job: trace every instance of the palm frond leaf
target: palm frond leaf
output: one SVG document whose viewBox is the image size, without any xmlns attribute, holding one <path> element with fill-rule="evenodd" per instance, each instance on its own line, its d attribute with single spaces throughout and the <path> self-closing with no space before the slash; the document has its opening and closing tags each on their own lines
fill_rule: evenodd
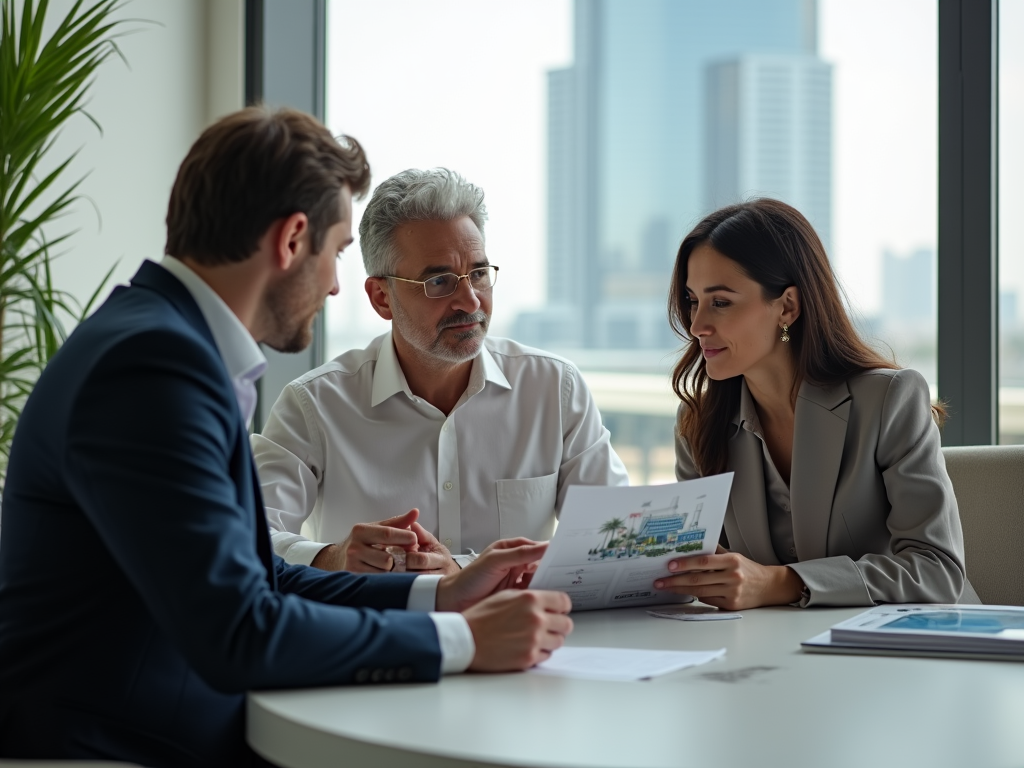
<svg viewBox="0 0 1024 768">
<path fill-rule="evenodd" d="M 115 40 L 132 31 L 130 19 L 115 18 L 123 6 L 122 0 L 76 0 L 55 26 L 47 23 L 49 0 L 0 0 L 0 485 L 6 468 L 6 459 L 21 410 L 38 376 L 67 337 L 66 321 L 80 322 L 94 305 L 114 270 L 110 270 L 84 304 L 55 286 L 50 266 L 56 245 L 64 243 L 73 233 L 50 234 L 51 225 L 79 200 L 77 191 L 85 175 L 79 172 L 69 181 L 77 151 L 54 160 L 55 140 L 64 125 L 77 116 L 99 124 L 83 110 L 99 67 L 112 55 L 125 59 Z M 53 29 L 47 37 L 43 29 Z"/>
</svg>

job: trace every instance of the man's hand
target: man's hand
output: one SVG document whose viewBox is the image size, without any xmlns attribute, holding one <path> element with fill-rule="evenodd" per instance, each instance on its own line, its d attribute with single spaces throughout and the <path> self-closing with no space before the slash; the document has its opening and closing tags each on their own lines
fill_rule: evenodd
<svg viewBox="0 0 1024 768">
<path fill-rule="evenodd" d="M 439 574 L 456 574 L 461 569 L 453 558 L 449 550 L 416 521 L 411 526 L 411 530 L 416 534 L 418 547 L 416 551 L 408 553 L 406 557 L 406 570 L 411 572 Z"/>
<path fill-rule="evenodd" d="M 530 590 L 514 591 L 506 590 L 485 599 L 463 612 L 474 638 L 476 652 L 468 669 L 483 672 L 519 671 L 531 667 L 547 659 L 553 651 L 563 645 L 565 637 L 572 631 L 573 623 L 567 614 L 571 609 L 571 602 L 566 594 L 559 592 Z M 473 567 L 479 559 L 466 569 Z"/>
<path fill-rule="evenodd" d="M 797 573 L 786 566 L 767 566 L 759 564 L 737 553 L 729 552 L 719 546 L 714 555 L 701 555 L 669 561 L 669 570 L 679 574 L 654 581 L 655 588 L 681 594 L 693 595 L 703 602 L 725 610 L 735 611 L 769 605 L 779 605 L 798 602 L 804 585 Z"/>
<path fill-rule="evenodd" d="M 457 573 L 444 576 L 437 587 L 436 607 L 437 611 L 464 611 L 492 594 L 505 589 L 523 589 L 527 587 L 540 559 L 548 546 L 547 542 L 536 542 L 523 538 L 499 540 L 487 547 L 476 560 Z"/>
<path fill-rule="evenodd" d="M 411 528 L 420 514 L 416 508 L 407 513 L 375 523 L 355 525 L 350 534 L 343 542 L 325 547 L 316 556 L 310 565 L 326 570 L 342 570 L 375 573 L 391 571 L 394 566 L 394 558 L 383 549 L 388 546 L 400 547 L 411 553 L 416 552 L 418 545 L 417 534 Z M 407 555 L 407 569 L 409 559 Z"/>
</svg>

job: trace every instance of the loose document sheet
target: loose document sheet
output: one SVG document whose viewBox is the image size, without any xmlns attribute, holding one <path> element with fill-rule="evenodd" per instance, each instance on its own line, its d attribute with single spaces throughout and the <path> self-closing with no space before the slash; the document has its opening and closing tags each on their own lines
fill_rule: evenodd
<svg viewBox="0 0 1024 768">
<path fill-rule="evenodd" d="M 663 485 L 618 487 L 572 486 L 568 489 L 556 532 L 531 582 L 531 588 L 562 591 L 570 595 L 573 611 L 682 602 L 692 598 L 654 589 L 653 582 L 657 578 L 670 575 L 668 562 L 677 558 L 715 552 L 719 540 L 733 477 L 730 473 Z"/>
<path fill-rule="evenodd" d="M 549 659 L 530 669 L 530 673 L 544 675 L 596 680 L 625 681 L 645 679 L 704 663 L 725 656 L 725 649 L 706 651 L 669 651 L 592 647 L 571 647 L 565 646 L 553 652 Z"/>
</svg>

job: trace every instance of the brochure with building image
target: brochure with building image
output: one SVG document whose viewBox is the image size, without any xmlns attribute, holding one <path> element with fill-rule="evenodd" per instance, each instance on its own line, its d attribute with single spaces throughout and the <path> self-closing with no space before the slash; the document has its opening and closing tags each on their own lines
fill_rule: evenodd
<svg viewBox="0 0 1024 768">
<path fill-rule="evenodd" d="M 556 531 L 531 583 L 532 588 L 564 591 L 571 598 L 574 611 L 685 602 L 692 598 L 654 589 L 653 583 L 657 578 L 670 575 L 667 567 L 670 559 L 715 552 L 719 540 L 734 473 L 725 474 L 663 485 L 622 487 L 571 486 L 567 492 Z"/>
</svg>

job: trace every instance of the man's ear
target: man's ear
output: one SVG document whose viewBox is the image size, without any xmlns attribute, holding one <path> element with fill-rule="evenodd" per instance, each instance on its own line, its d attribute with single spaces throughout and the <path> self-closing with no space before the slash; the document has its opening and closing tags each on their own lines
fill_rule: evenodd
<svg viewBox="0 0 1024 768">
<path fill-rule="evenodd" d="M 791 325 L 798 319 L 801 313 L 801 306 L 799 290 L 796 286 L 789 286 L 785 290 L 780 298 L 782 302 L 783 311 L 780 317 L 780 322 Z"/>
<path fill-rule="evenodd" d="M 301 212 L 297 212 L 281 220 L 275 243 L 274 256 L 274 265 L 282 271 L 287 271 L 293 266 L 303 250 L 309 250 L 309 224 L 307 215 Z"/>
<path fill-rule="evenodd" d="M 364 287 L 372 307 L 382 318 L 389 321 L 393 319 L 393 315 L 390 304 L 391 302 L 386 278 L 378 277 L 368 277 L 364 283 Z"/>
</svg>

